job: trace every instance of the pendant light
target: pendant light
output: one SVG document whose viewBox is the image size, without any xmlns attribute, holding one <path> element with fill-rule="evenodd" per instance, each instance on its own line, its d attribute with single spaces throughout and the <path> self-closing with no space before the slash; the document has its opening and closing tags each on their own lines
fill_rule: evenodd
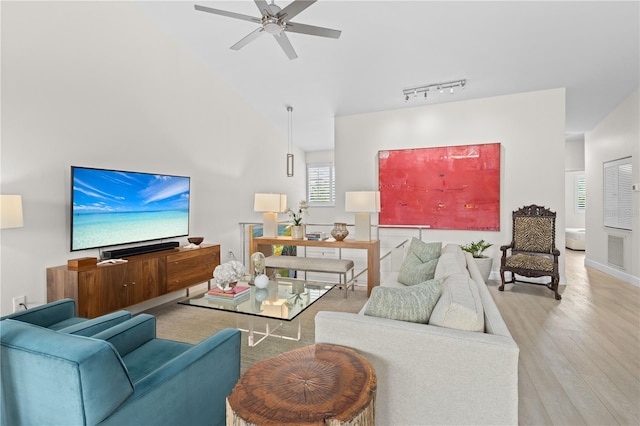
<svg viewBox="0 0 640 426">
<path fill-rule="evenodd" d="M 294 177 L 294 155 L 292 152 L 293 148 L 293 144 L 292 127 L 293 129 L 292 114 L 293 109 L 291 106 L 287 106 L 288 118 L 288 139 L 287 158 L 286 162 L 287 174 L 288 177 Z"/>
</svg>

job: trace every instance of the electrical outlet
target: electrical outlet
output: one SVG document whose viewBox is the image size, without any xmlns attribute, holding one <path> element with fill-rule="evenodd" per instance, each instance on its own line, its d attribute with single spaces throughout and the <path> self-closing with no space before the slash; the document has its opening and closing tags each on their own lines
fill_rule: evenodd
<svg viewBox="0 0 640 426">
<path fill-rule="evenodd" d="M 228 254 L 228 258 L 229 260 L 233 260 L 235 257 L 231 249 L 230 251 L 229 249 Z"/>
<path fill-rule="evenodd" d="M 17 312 L 17 311 L 26 309 L 26 296 L 19 296 L 13 298 L 13 312 Z"/>
</svg>

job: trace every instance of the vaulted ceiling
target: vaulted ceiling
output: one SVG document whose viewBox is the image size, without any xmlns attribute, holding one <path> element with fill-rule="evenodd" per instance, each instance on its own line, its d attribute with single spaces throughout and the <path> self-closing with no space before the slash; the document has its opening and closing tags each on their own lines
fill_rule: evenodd
<svg viewBox="0 0 640 426">
<path fill-rule="evenodd" d="M 566 131 L 569 138 L 590 130 L 639 85 L 640 65 L 640 1 L 497 1 L 347 1 L 319 0 L 291 21 L 342 30 L 341 38 L 335 39 L 287 33 L 299 58 L 290 61 L 270 34 L 265 34 L 237 51 L 228 48 L 257 28 L 258 24 L 197 11 L 194 4 L 255 16 L 261 15 L 254 1 L 140 1 L 135 4 L 191 52 L 277 128 L 287 134 L 287 106 L 293 106 L 293 138 L 296 145 L 307 151 L 333 149 L 333 117 L 555 88 L 566 88 Z M 450 93 L 430 92 L 428 99 L 418 98 L 404 102 L 403 88 L 466 78 L 466 88 Z M 277 5 L 284 8 L 290 1 L 278 1 Z"/>
</svg>

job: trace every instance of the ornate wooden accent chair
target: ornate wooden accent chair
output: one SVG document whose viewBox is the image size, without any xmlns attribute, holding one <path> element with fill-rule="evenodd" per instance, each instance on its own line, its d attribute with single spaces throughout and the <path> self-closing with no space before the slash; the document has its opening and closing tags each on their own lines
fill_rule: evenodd
<svg viewBox="0 0 640 426">
<path fill-rule="evenodd" d="M 531 205 L 520 208 L 512 213 L 513 222 L 512 241 L 509 245 L 500 246 L 502 253 L 500 272 L 501 280 L 500 292 L 504 290 L 505 280 L 505 272 L 511 272 L 512 277 L 510 283 L 519 282 L 533 284 L 544 285 L 554 291 L 556 300 L 560 300 L 561 296 L 558 292 L 559 276 L 558 259 L 560 252 L 555 246 L 555 229 L 556 213 L 542 206 Z M 551 277 L 551 281 L 547 284 L 516 279 L 516 274 L 528 277 Z"/>
</svg>

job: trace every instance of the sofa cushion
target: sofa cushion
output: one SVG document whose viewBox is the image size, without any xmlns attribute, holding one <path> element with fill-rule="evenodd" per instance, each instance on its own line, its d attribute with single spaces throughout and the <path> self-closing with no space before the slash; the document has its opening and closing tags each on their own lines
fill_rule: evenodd
<svg viewBox="0 0 640 426">
<path fill-rule="evenodd" d="M 442 280 L 432 279 L 416 285 L 404 288 L 374 287 L 364 313 L 366 315 L 404 321 L 427 324 L 433 308 L 440 296 Z"/>
<path fill-rule="evenodd" d="M 469 331 L 484 332 L 484 312 L 477 284 L 470 278 L 468 274 L 461 273 L 459 274 L 453 274 L 446 278 L 442 286 L 442 293 L 429 318 L 429 324 L 439 326 Z"/>
<path fill-rule="evenodd" d="M 401 265 L 398 276 L 398 282 L 407 285 L 414 285 L 434 278 L 434 273 L 441 251 L 442 243 L 438 242 L 426 243 L 416 238 L 412 238 L 411 242 Z"/>
<path fill-rule="evenodd" d="M 448 244 L 442 249 L 442 253 L 454 253 L 457 257 L 460 263 L 460 265 L 466 268 L 467 264 L 465 253 L 462 249 L 460 245 L 456 244 Z"/>
<path fill-rule="evenodd" d="M 438 260 L 434 275 L 434 278 L 441 278 L 445 279 L 451 275 L 454 274 L 466 273 L 466 264 L 461 264 L 458 254 L 451 252 L 443 252 Z"/>
</svg>

